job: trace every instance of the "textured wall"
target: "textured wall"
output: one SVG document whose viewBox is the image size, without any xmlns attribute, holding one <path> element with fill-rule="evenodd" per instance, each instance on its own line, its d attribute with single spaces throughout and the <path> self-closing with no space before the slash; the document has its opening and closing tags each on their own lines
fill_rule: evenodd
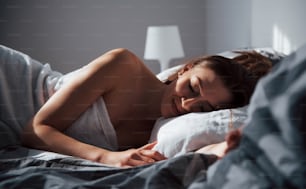
<svg viewBox="0 0 306 189">
<path fill-rule="evenodd" d="M 68 72 L 85 64 L 102 53 L 112 48 L 123 47 L 130 49 L 142 58 L 144 52 L 146 29 L 148 25 L 179 25 L 186 58 L 172 61 L 172 66 L 189 58 L 203 54 L 217 53 L 221 51 L 239 47 L 245 47 L 250 45 L 251 34 L 250 30 L 251 10 L 251 1 L 239 0 L 127 0 L 6 0 L 0 0 L 0 43 L 20 50 L 43 62 L 49 62 L 54 68 L 63 72 Z M 146 61 L 147 66 L 156 74 L 159 70 L 159 65 L 154 61 Z"/>
</svg>

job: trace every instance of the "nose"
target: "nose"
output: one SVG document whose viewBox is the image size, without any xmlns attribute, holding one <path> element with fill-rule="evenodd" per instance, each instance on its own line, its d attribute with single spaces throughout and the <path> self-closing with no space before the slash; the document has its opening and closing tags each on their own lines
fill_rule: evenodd
<svg viewBox="0 0 306 189">
<path fill-rule="evenodd" d="M 181 100 L 182 107 L 185 111 L 190 112 L 200 112 L 204 111 L 202 109 L 202 102 L 203 100 L 198 97 L 194 97 L 188 98 L 182 97 Z"/>
</svg>

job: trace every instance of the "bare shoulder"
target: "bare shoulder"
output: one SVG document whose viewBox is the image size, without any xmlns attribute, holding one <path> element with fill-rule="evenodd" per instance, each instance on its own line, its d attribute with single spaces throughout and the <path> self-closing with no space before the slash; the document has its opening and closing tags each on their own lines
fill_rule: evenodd
<svg viewBox="0 0 306 189">
<path fill-rule="evenodd" d="M 118 86 L 118 84 L 126 81 L 133 75 L 140 73 L 143 67 L 144 67 L 143 63 L 139 60 L 135 54 L 128 50 L 123 48 L 119 48 L 107 52 L 92 61 L 86 66 L 82 69 L 82 73 L 89 79 L 94 86 L 98 87 L 102 86 L 98 81 L 103 82 L 103 88 L 106 87 L 105 90 L 111 90 L 112 87 Z"/>
<path fill-rule="evenodd" d="M 94 60 L 92 62 L 88 64 L 88 66 L 93 68 L 93 69 L 101 71 L 105 70 L 104 72 L 110 73 L 125 72 L 125 73 L 139 71 L 138 69 L 140 69 L 142 65 L 142 63 L 136 55 L 130 51 L 124 48 L 119 48 L 117 49 L 111 50 L 102 55 Z"/>
</svg>

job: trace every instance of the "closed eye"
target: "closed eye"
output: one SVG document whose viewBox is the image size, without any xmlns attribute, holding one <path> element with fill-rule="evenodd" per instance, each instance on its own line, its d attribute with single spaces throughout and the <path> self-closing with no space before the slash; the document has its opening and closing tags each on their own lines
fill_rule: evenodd
<svg viewBox="0 0 306 189">
<path fill-rule="evenodd" d="M 189 88 L 192 93 L 195 93 L 195 91 L 190 82 L 189 84 Z"/>
<path fill-rule="evenodd" d="M 200 92 L 196 84 L 193 85 L 190 81 L 189 86 L 189 88 L 193 95 L 194 94 L 196 96 L 200 94 Z"/>
</svg>

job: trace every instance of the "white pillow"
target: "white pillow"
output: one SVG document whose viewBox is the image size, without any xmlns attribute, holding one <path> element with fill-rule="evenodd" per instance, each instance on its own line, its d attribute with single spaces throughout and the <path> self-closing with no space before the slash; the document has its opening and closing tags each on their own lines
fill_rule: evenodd
<svg viewBox="0 0 306 189">
<path fill-rule="evenodd" d="M 224 141 L 226 135 L 232 127 L 230 125 L 231 123 L 233 128 L 239 128 L 243 124 L 247 117 L 247 106 L 243 107 L 234 109 L 227 109 L 210 112 L 202 113 L 191 113 L 176 117 L 167 119 L 161 118 L 157 120 L 151 134 L 150 141 L 151 142 L 158 140 L 154 149 L 162 153 L 167 157 L 173 157 L 188 152 L 193 151 L 207 145 Z"/>
<path fill-rule="evenodd" d="M 168 77 L 179 71 L 179 69 L 180 69 L 185 65 L 181 64 L 183 65 L 178 65 L 174 67 L 169 68 L 163 71 L 156 75 L 158 79 L 164 82 L 167 81 Z"/>
</svg>

